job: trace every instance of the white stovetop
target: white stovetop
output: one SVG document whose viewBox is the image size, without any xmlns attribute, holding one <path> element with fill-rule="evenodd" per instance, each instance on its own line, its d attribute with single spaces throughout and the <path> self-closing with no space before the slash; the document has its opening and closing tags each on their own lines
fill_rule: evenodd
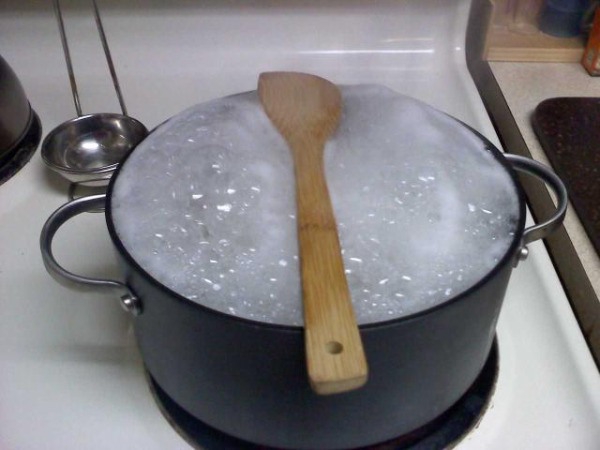
<svg viewBox="0 0 600 450">
<path fill-rule="evenodd" d="M 425 101 L 465 121 L 497 143 L 497 138 L 464 63 L 464 41 L 469 1 L 280 1 L 153 1 L 120 3 L 112 0 L 99 2 L 122 88 L 131 114 L 150 128 L 193 103 L 254 88 L 260 71 L 283 69 L 313 72 L 339 83 L 377 82 Z M 0 188 L 0 449 L 165 449 L 190 448 L 163 419 L 146 386 L 129 316 L 121 310 L 115 297 L 72 292 L 55 283 L 43 269 L 38 244 L 39 231 L 48 215 L 66 200 L 67 184 L 45 170 L 38 152 L 24 170 Z M 498 327 L 501 371 L 492 405 L 477 428 L 459 445 L 460 449 L 568 448 L 593 449 L 600 444 L 600 378 L 542 243 L 530 245 L 531 255 L 513 274 Z M 0 4 L 0 52 L 19 75 L 32 104 L 42 120 L 45 133 L 74 114 L 58 33 L 50 2 L 8 0 Z M 62 3 L 85 112 L 118 110 L 87 2 L 69 1 Z M 111 245 L 101 215 L 87 214 L 65 225 L 56 237 L 55 252 L 64 265 L 86 274 L 116 274 Z"/>
</svg>

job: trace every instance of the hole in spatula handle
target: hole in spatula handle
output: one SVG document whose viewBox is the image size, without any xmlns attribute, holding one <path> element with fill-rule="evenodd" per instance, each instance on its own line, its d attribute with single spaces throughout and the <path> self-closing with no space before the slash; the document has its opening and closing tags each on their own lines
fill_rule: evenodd
<svg viewBox="0 0 600 450">
<path fill-rule="evenodd" d="M 325 346 L 326 350 L 329 354 L 336 355 L 342 353 L 344 349 L 343 345 L 340 342 L 336 341 L 328 341 Z"/>
</svg>

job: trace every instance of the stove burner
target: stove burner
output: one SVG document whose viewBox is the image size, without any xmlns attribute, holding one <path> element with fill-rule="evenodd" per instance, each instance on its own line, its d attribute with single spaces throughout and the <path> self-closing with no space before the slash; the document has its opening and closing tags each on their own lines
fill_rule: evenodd
<svg viewBox="0 0 600 450">
<path fill-rule="evenodd" d="M 17 173 L 20 169 L 24 167 L 31 158 L 35 151 L 41 139 L 42 129 L 40 119 L 34 111 L 33 116 L 28 130 L 19 143 L 11 150 L 0 157 L 0 185 L 7 181 Z"/>
<path fill-rule="evenodd" d="M 362 448 L 362 450 L 434 450 L 447 448 L 457 444 L 464 437 L 476 426 L 487 409 L 495 388 L 499 366 L 499 356 L 497 340 L 495 340 L 486 362 L 480 374 L 471 387 L 459 401 L 444 414 L 431 422 L 412 432 L 386 442 Z M 180 435 L 194 448 L 200 450 L 275 450 L 275 449 L 246 442 L 223 433 L 203 423 L 178 406 L 158 385 L 147 373 L 152 393 L 161 411 L 167 420 Z"/>
</svg>

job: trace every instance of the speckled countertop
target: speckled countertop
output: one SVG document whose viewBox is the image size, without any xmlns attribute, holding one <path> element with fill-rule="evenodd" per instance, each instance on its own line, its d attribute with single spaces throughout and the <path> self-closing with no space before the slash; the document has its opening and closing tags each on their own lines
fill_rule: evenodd
<svg viewBox="0 0 600 450">
<path fill-rule="evenodd" d="M 511 62 L 490 62 L 490 66 L 529 150 L 534 158 L 543 163 L 549 164 L 531 125 L 531 117 L 537 105 L 545 99 L 556 97 L 600 97 L 600 78 L 591 77 L 579 63 L 533 63 Z M 593 287 L 597 298 L 600 298 L 600 258 L 584 230 L 580 221 L 572 207 L 569 207 L 565 221 L 565 227 Z"/>
</svg>

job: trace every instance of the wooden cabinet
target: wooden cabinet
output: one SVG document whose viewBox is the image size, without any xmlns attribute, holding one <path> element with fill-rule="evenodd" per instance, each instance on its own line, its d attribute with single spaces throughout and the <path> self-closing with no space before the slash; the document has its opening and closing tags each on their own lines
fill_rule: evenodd
<svg viewBox="0 0 600 450">
<path fill-rule="evenodd" d="M 493 11 L 489 25 L 486 43 L 486 57 L 487 61 L 577 62 L 581 61 L 585 44 L 585 40 L 583 36 L 571 38 L 558 38 L 542 33 L 537 27 L 537 14 L 533 11 L 517 11 L 519 3 L 529 3 L 533 5 L 536 1 L 500 0 L 489 0 L 493 6 Z"/>
</svg>

